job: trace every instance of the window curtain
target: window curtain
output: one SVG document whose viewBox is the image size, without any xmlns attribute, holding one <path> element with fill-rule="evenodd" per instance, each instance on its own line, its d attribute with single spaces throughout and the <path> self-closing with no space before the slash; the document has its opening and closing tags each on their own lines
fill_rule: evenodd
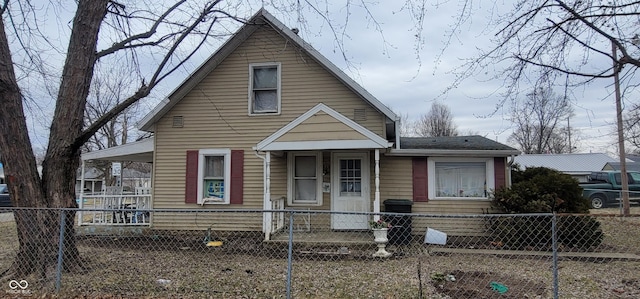
<svg viewBox="0 0 640 299">
<path fill-rule="evenodd" d="M 456 163 L 452 162 L 436 162 L 435 166 L 436 178 L 436 197 L 486 197 L 486 192 L 485 188 L 486 180 L 486 164 L 483 162 Z"/>
</svg>

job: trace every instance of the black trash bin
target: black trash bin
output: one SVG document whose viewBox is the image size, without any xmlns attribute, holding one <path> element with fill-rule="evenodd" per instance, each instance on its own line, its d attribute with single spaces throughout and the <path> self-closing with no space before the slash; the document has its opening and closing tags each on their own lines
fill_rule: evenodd
<svg viewBox="0 0 640 299">
<path fill-rule="evenodd" d="M 393 226 L 388 233 L 388 243 L 394 245 L 405 245 L 410 243 L 412 238 L 411 231 L 412 224 L 411 215 L 413 202 L 411 200 L 403 199 L 388 199 L 383 202 L 385 207 L 385 212 L 390 213 L 402 213 L 408 215 L 387 215 L 383 218 Z"/>
</svg>

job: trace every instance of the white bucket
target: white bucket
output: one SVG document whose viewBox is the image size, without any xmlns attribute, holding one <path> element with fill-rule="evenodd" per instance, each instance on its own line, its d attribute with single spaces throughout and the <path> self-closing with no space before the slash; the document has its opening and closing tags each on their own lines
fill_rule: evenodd
<svg viewBox="0 0 640 299">
<path fill-rule="evenodd" d="M 436 230 L 429 228 L 428 227 L 425 236 L 424 243 L 432 244 L 445 245 L 446 243 L 447 237 L 446 233 Z"/>
</svg>

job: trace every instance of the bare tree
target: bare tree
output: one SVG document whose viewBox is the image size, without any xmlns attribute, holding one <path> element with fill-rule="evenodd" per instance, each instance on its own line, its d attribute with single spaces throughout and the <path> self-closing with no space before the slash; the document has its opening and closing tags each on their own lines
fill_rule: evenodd
<svg viewBox="0 0 640 299">
<path fill-rule="evenodd" d="M 469 59 L 457 69 L 457 81 L 451 84 L 451 89 L 460 86 L 462 81 L 470 77 L 482 77 L 485 81 L 492 78 L 504 81 L 504 97 L 499 106 L 510 100 L 515 101 L 519 98 L 520 87 L 527 84 L 533 69 L 547 71 L 547 79 L 557 85 L 570 89 L 580 88 L 602 78 L 615 82 L 615 98 L 616 104 L 618 140 L 621 163 L 621 169 L 625 171 L 624 152 L 624 134 L 621 117 L 621 102 L 625 99 L 619 87 L 627 93 L 634 91 L 638 85 L 635 73 L 640 65 L 640 38 L 637 32 L 640 2 L 629 0 L 616 1 L 594 0 L 519 0 L 509 4 L 508 10 L 500 10 L 492 1 L 490 25 L 485 28 L 497 29 L 491 33 L 493 46 L 484 50 L 474 59 Z M 478 7 L 476 1 L 462 0 L 464 4 L 458 18 L 449 33 L 450 39 L 454 38 L 461 29 L 472 21 L 471 16 Z M 626 176 L 623 176 L 623 214 L 629 215 L 628 191 Z M 486 70 L 492 70 L 490 76 Z"/>
<path fill-rule="evenodd" d="M 395 111 L 394 112 L 395 114 L 399 116 L 400 123 L 399 130 L 399 135 L 403 137 L 409 137 L 414 135 L 414 122 L 409 120 L 409 116 L 408 113 L 403 113 Z"/>
<path fill-rule="evenodd" d="M 626 115 L 625 114 L 624 124 L 627 140 L 636 148 L 636 152 L 640 147 L 640 103 L 635 103 L 630 108 Z"/>
<path fill-rule="evenodd" d="M 552 90 L 548 88 L 540 87 L 531 92 L 522 103 L 516 103 L 512 106 L 511 113 L 511 121 L 515 126 L 514 132 L 509 136 L 509 141 L 516 143 L 521 151 L 527 154 L 558 153 L 566 153 L 570 151 L 567 127 L 562 126 L 564 122 L 572 113 L 572 109 L 569 101 L 567 98 L 554 94 Z"/>
<path fill-rule="evenodd" d="M 112 65 L 97 65 L 87 102 L 85 114 L 85 126 L 89 125 L 120 103 L 134 87 L 127 75 L 133 66 L 125 63 Z M 139 114 L 139 103 L 134 103 L 115 117 L 111 119 L 94 134 L 83 146 L 82 150 L 87 151 L 100 150 L 125 144 L 130 141 L 130 132 L 134 132 L 138 130 L 133 126 L 138 120 Z M 91 161 L 88 166 L 96 168 L 102 173 L 102 177 L 105 181 L 106 186 L 113 186 L 116 182 L 115 178 L 111 175 L 111 162 L 103 161 Z M 132 163 L 124 161 L 123 168 L 127 168 Z M 144 169 L 149 168 L 137 164 L 136 167 Z"/>
<path fill-rule="evenodd" d="M 450 110 L 448 106 L 435 102 L 431 104 L 431 109 L 427 113 L 420 116 L 415 125 L 415 133 L 419 136 L 430 137 L 453 136 L 457 136 L 458 134 L 456 126 L 453 122 L 453 118 Z"/>
<path fill-rule="evenodd" d="M 212 31 L 213 26 L 225 21 L 242 22 L 240 18 L 224 10 L 234 8 L 220 5 L 221 1 L 210 1 L 198 4 L 179 1 L 170 5 L 154 2 L 133 2 L 124 4 L 109 0 L 77 1 L 66 50 L 60 51 L 67 54 L 58 81 L 43 67 L 48 65 L 31 43 L 38 39 L 46 46 L 55 45 L 55 41 L 48 39 L 39 20 L 44 18 L 30 1 L 3 1 L 0 7 L 0 80 L 0 150 L 3 154 L 4 169 L 14 205 L 18 207 L 43 207 L 62 208 L 77 207 L 75 199 L 75 174 L 79 164 L 80 149 L 98 130 L 137 101 L 146 97 L 157 84 L 170 75 L 198 50 L 208 37 L 216 38 Z M 14 270 L 19 278 L 35 272 L 44 277 L 58 243 L 59 219 L 65 217 L 64 227 L 67 237 L 63 239 L 65 269 L 70 270 L 81 266 L 75 241 L 74 212 L 50 213 L 43 210 L 21 210 L 15 214 L 19 243 Z M 23 95 L 18 80 L 16 73 L 38 75 L 48 87 L 51 81 L 58 82 L 55 110 L 51 121 L 48 144 L 42 166 L 42 177 L 38 173 L 25 119 Z M 124 59 L 131 59 L 137 66 L 131 79 L 138 85 L 123 100 L 89 124 L 84 124 L 87 100 L 96 65 L 103 63 L 118 63 Z M 160 58 L 149 65 L 139 63 L 140 57 L 149 53 Z M 14 63 L 12 57 L 13 50 L 20 54 L 21 63 Z"/>
</svg>

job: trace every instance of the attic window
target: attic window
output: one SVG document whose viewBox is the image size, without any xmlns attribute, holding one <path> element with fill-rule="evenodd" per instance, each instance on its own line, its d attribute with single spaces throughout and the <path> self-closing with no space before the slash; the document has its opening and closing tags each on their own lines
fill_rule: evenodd
<svg viewBox="0 0 640 299">
<path fill-rule="evenodd" d="M 355 109 L 354 110 L 354 120 L 357 121 L 366 121 L 367 117 L 366 116 L 366 109 L 364 108 L 357 108 Z"/>
<path fill-rule="evenodd" d="M 173 119 L 172 127 L 175 128 L 183 128 L 184 123 L 183 122 L 183 116 L 174 116 Z"/>
</svg>

